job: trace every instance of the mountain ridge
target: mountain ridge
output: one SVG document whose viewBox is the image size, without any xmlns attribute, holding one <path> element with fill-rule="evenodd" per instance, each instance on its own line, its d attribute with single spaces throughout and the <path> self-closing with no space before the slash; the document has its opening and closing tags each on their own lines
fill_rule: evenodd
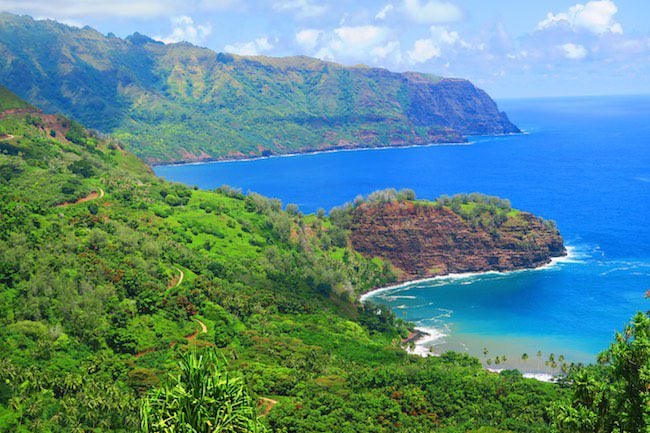
<svg viewBox="0 0 650 433">
<path fill-rule="evenodd" d="M 28 101 L 46 110 L 66 114 L 93 128 L 118 138 L 125 146 L 150 163 L 246 158 L 282 154 L 365 147 L 399 146 L 464 141 L 467 135 L 520 132 L 487 94 L 466 80 L 437 77 L 416 72 L 396 73 L 384 69 L 358 66 L 349 67 L 304 56 L 277 58 L 261 56 L 249 57 L 216 52 L 187 43 L 164 44 L 137 33 L 124 39 L 103 35 L 90 27 L 74 28 L 52 21 L 36 21 L 27 16 L 0 14 L 0 82 Z"/>
</svg>

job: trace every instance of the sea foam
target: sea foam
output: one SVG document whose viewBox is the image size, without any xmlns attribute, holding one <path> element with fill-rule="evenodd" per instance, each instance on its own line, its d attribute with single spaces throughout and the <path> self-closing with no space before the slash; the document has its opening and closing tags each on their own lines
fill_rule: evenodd
<svg viewBox="0 0 650 433">
<path fill-rule="evenodd" d="M 549 269 L 562 263 L 582 263 L 586 255 L 579 253 L 575 247 L 566 245 L 567 255 L 560 257 L 553 257 L 549 263 L 535 268 L 525 269 L 521 269 L 510 271 L 494 271 L 454 273 L 405 282 L 399 284 L 376 289 L 361 295 L 360 301 L 364 302 L 372 297 L 379 297 L 382 293 L 387 300 L 387 295 L 391 292 L 424 283 L 439 282 L 456 282 L 462 280 L 473 279 L 479 277 L 491 275 L 509 275 L 518 273 L 545 270 Z"/>
<path fill-rule="evenodd" d="M 415 347 L 406 349 L 409 353 L 418 355 L 423 357 L 434 356 L 438 356 L 430 349 L 438 343 L 441 343 L 447 335 L 438 328 L 420 327 L 419 326 L 414 329 L 423 333 L 424 335 L 415 342 Z"/>
<path fill-rule="evenodd" d="M 522 373 L 522 377 L 526 378 L 533 379 L 543 382 L 553 382 L 557 381 L 557 377 L 547 373 Z M 500 373 L 506 370 L 505 369 L 487 368 L 485 370 L 495 373 Z"/>
</svg>

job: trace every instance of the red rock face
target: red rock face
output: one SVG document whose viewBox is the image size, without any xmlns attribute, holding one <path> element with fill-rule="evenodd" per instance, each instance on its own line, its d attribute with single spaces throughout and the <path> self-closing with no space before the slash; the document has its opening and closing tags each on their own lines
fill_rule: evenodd
<svg viewBox="0 0 650 433">
<path fill-rule="evenodd" d="M 470 224 L 449 209 L 411 202 L 396 202 L 387 204 L 364 204 L 353 210 L 353 222 L 351 232 L 351 243 L 355 249 L 368 256 L 377 256 L 387 259 L 401 271 L 400 280 L 404 281 L 453 273 L 487 271 L 491 270 L 502 271 L 537 267 L 549 263 L 552 257 L 562 256 L 566 254 L 562 238 L 557 230 L 548 227 L 532 214 L 522 212 L 507 220 L 491 233 L 480 227 L 472 228 Z"/>
</svg>

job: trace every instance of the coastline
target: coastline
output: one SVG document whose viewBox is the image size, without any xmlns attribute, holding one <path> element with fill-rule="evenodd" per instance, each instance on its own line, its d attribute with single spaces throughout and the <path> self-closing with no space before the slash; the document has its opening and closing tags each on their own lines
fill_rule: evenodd
<svg viewBox="0 0 650 433">
<path fill-rule="evenodd" d="M 522 373 L 522 377 L 530 379 L 534 379 L 543 382 L 553 383 L 557 382 L 557 377 L 551 374 L 547 373 Z M 507 369 L 485 368 L 487 371 L 498 374 L 499 374 Z"/>
<path fill-rule="evenodd" d="M 275 154 L 263 156 L 247 157 L 231 157 L 219 159 L 208 159 L 193 161 L 175 161 L 156 163 L 148 163 L 152 167 L 166 167 L 228 163 L 247 162 L 270 159 L 295 157 L 344 152 L 367 151 L 376 151 L 394 149 L 402 149 L 426 147 L 459 146 L 470 146 L 477 142 L 473 140 L 469 141 L 464 141 L 437 142 L 425 144 L 415 144 L 388 146 L 368 147 L 351 147 L 329 148 L 318 150 L 288 153 L 286 154 Z M 491 135 L 489 137 L 495 137 L 513 135 L 518 135 L 519 133 Z"/>
<path fill-rule="evenodd" d="M 342 152 L 367 151 L 373 151 L 395 149 L 404 149 L 424 147 L 465 146 L 475 145 L 481 137 L 486 137 L 490 138 L 515 136 L 520 135 L 530 135 L 531 133 L 525 130 L 521 130 L 517 132 L 481 135 L 471 135 L 465 136 L 463 141 L 447 141 L 435 142 L 424 144 L 415 144 L 395 145 L 371 147 L 366 146 L 334 147 L 326 148 L 318 150 L 310 150 L 281 154 L 276 154 L 253 156 L 210 158 L 195 160 L 185 160 L 161 162 L 146 162 L 151 167 L 168 167 L 192 165 L 200 165 L 224 163 L 247 162 L 269 159 L 304 156 Z"/>
<path fill-rule="evenodd" d="M 575 262 L 577 257 L 576 248 L 571 246 L 566 246 L 567 255 L 557 257 L 552 257 L 549 263 L 533 268 L 526 268 L 507 271 L 494 271 L 472 272 L 449 274 L 415 280 L 408 281 L 372 290 L 363 294 L 359 297 L 359 301 L 363 303 L 371 297 L 381 293 L 389 292 L 393 290 L 400 289 L 413 285 L 426 282 L 445 280 L 457 280 L 479 276 L 488 275 L 506 275 L 523 272 L 547 270 L 561 263 L 568 263 Z M 439 354 L 432 351 L 429 344 L 446 336 L 440 329 L 415 326 L 407 338 L 402 341 L 403 344 L 411 344 L 414 346 L 406 349 L 408 353 L 424 357 L 433 356 L 439 356 Z M 523 376 L 543 381 L 552 381 L 554 376 L 545 373 L 526 372 Z M 487 370 L 499 372 L 494 369 L 487 368 Z"/>
<path fill-rule="evenodd" d="M 377 288 L 364 293 L 359 297 L 359 301 L 363 303 L 369 298 L 380 293 L 402 288 L 421 283 L 443 280 L 455 280 L 486 275 L 505 275 L 522 272 L 544 270 L 553 267 L 559 263 L 568 262 L 572 262 L 576 257 L 575 252 L 575 248 L 571 246 L 566 246 L 567 255 L 556 257 L 552 257 L 549 262 L 540 266 L 532 268 L 525 268 L 506 271 L 486 271 L 458 273 L 452 273 L 419 279 L 411 280 L 388 286 Z"/>
</svg>

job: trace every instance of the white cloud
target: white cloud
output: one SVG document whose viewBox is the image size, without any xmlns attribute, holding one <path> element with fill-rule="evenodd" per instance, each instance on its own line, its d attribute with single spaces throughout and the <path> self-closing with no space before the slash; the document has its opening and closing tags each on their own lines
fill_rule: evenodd
<svg viewBox="0 0 650 433">
<path fill-rule="evenodd" d="M 618 12 L 618 8 L 614 2 L 610 0 L 599 0 L 597 1 L 591 1 L 584 4 L 577 4 L 569 8 L 568 11 L 555 14 L 549 12 L 544 20 L 540 21 L 537 25 L 538 30 L 548 29 L 558 26 L 565 26 L 574 30 L 585 29 L 595 34 L 602 34 L 606 33 L 623 34 L 623 29 L 621 24 L 614 20 L 614 15 Z"/>
<path fill-rule="evenodd" d="M 388 4 L 384 6 L 383 6 L 376 15 L 374 19 L 380 20 L 384 20 L 389 12 L 390 12 L 395 9 L 394 8 L 393 4 Z"/>
<path fill-rule="evenodd" d="M 351 63 L 368 62 L 376 64 L 386 62 L 396 65 L 400 63 L 402 59 L 399 41 L 394 38 L 391 31 L 388 27 L 368 25 L 360 26 L 343 26 L 336 28 L 329 32 L 320 34 L 318 41 L 318 48 L 314 55 L 322 59 Z"/>
<path fill-rule="evenodd" d="M 585 58 L 587 54 L 587 50 L 584 46 L 577 44 L 569 43 L 564 44 L 558 47 L 563 51 L 564 56 L 568 59 L 575 60 L 579 60 Z"/>
<path fill-rule="evenodd" d="M 318 44 L 324 33 L 322 30 L 312 29 L 305 29 L 296 33 L 295 38 L 296 42 L 304 48 L 308 50 L 313 50 Z"/>
<path fill-rule="evenodd" d="M 376 60 L 381 60 L 386 59 L 390 57 L 394 61 L 398 63 L 401 61 L 401 54 L 400 45 L 399 41 L 392 40 L 383 45 L 376 46 L 370 50 L 370 55 Z"/>
<path fill-rule="evenodd" d="M 439 57 L 441 53 L 440 47 L 434 43 L 431 39 L 421 39 L 416 41 L 412 50 L 407 52 L 409 60 L 414 63 L 422 63 L 427 61 L 435 57 Z"/>
<path fill-rule="evenodd" d="M 316 17 L 325 13 L 328 8 L 326 5 L 320 5 L 315 3 L 311 0 L 278 0 L 273 5 L 273 9 L 279 11 L 285 11 L 294 12 L 299 19 Z"/>
<path fill-rule="evenodd" d="M 209 23 L 205 24 L 196 24 L 192 18 L 188 16 L 180 16 L 171 19 L 172 25 L 172 32 L 167 36 L 154 38 L 167 43 L 175 43 L 184 41 L 196 44 L 200 44 L 205 41 L 208 36 L 212 33 L 212 27 Z"/>
<path fill-rule="evenodd" d="M 460 21 L 463 17 L 463 11 L 455 4 L 445 1 L 432 0 L 422 4 L 420 0 L 404 0 L 403 7 L 404 11 L 409 18 L 415 22 L 432 24 L 439 23 L 447 23 Z"/>
<path fill-rule="evenodd" d="M 346 27 L 340 27 L 334 30 L 334 32 L 339 39 L 338 43 L 354 48 L 367 48 L 386 39 L 387 29 L 384 27 L 369 25 L 364 26 Z"/>
<path fill-rule="evenodd" d="M 243 55 L 254 56 L 273 49 L 274 45 L 270 43 L 268 37 L 260 37 L 248 42 L 238 42 L 231 45 L 227 45 L 223 48 L 225 52 L 233 53 Z"/>
<path fill-rule="evenodd" d="M 470 44 L 462 40 L 457 31 L 451 31 L 444 27 L 436 26 L 430 26 L 431 36 L 425 39 L 420 39 L 415 42 L 413 49 L 407 52 L 408 58 L 411 63 L 423 63 L 433 58 L 440 57 L 443 52 L 443 47 L 449 47 L 457 44 L 463 48 L 471 48 Z"/>
<path fill-rule="evenodd" d="M 203 10 L 222 10 L 234 7 L 239 4 L 241 0 L 189 0 L 182 3 L 176 0 L 87 0 L 83 1 L 77 0 L 0 0 L 0 10 L 8 12 L 25 13 L 35 16 L 41 16 L 56 19 L 95 17 L 148 18 L 173 15 L 178 13 L 180 5 L 185 13 L 192 13 Z"/>
<path fill-rule="evenodd" d="M 242 4 L 242 1 L 238 0 L 200 0 L 198 4 L 198 8 L 202 10 L 211 11 L 221 11 L 225 10 L 232 9 Z"/>
</svg>

